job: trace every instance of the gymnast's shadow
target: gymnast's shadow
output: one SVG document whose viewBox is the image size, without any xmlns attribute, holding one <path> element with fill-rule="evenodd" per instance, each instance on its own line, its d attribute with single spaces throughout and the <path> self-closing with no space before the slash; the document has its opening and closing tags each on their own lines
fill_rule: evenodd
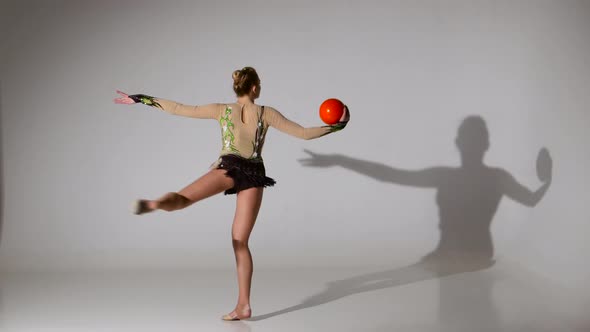
<svg viewBox="0 0 590 332">
<path fill-rule="evenodd" d="M 407 266 L 369 273 L 327 283 L 325 290 L 307 298 L 299 304 L 273 312 L 251 318 L 251 320 L 259 320 L 286 313 L 323 304 L 350 295 L 469 272 L 484 270 L 494 265 L 494 248 L 490 229 L 491 223 L 501 199 L 505 196 L 526 206 L 533 207 L 541 200 L 550 185 L 552 176 L 552 160 L 547 149 L 541 149 L 537 159 L 537 174 L 543 185 L 533 192 L 521 184 L 505 169 L 484 165 L 484 155 L 489 147 L 489 135 L 485 121 L 479 116 L 469 116 L 461 122 L 455 142 L 461 157 L 461 165 L 457 167 L 438 166 L 419 170 L 405 170 L 378 163 L 337 154 L 320 154 L 305 150 L 311 157 L 299 161 L 304 165 L 311 167 L 342 167 L 383 182 L 407 186 L 435 189 L 438 208 L 440 239 L 435 249 L 416 262 Z M 492 279 L 483 275 L 476 280 L 478 292 L 477 305 L 483 306 L 482 310 L 487 311 L 488 327 L 495 324 L 495 311 L 491 298 Z M 441 304 L 457 297 L 457 286 L 450 284 L 444 285 L 441 278 L 440 297 Z M 456 327 L 456 320 L 443 310 L 450 310 L 452 305 L 438 306 L 442 324 L 446 316 L 449 322 L 438 327 Z"/>
</svg>

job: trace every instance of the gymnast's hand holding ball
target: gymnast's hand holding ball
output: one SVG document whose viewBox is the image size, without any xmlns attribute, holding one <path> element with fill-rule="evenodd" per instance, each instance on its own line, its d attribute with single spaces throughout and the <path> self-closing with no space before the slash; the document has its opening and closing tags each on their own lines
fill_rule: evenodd
<svg viewBox="0 0 590 332">
<path fill-rule="evenodd" d="M 350 119 L 350 113 L 348 107 L 338 99 L 331 98 L 324 101 L 319 108 L 319 115 L 323 122 L 327 124 L 335 130 L 343 129 L 347 124 Z M 297 160 L 305 166 L 318 167 L 331 167 L 339 164 L 344 156 L 337 154 L 323 154 L 315 153 L 304 148 L 304 152 L 308 153 L 310 158 Z"/>
</svg>

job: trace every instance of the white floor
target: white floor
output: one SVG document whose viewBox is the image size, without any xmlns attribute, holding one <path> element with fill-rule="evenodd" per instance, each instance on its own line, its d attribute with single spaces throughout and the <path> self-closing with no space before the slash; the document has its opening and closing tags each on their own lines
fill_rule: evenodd
<svg viewBox="0 0 590 332">
<path fill-rule="evenodd" d="M 556 286 L 513 264 L 498 262 L 490 268 L 476 271 L 434 276 L 417 266 L 352 269 L 329 269 L 255 270 L 252 293 L 253 316 L 249 321 L 222 322 L 219 317 L 235 306 L 237 288 L 234 271 L 219 270 L 189 271 L 132 271 L 3 273 L 0 277 L 0 331 L 226 331 L 239 332 L 340 331 L 432 331 L 473 332 L 494 331 L 575 332 L 590 331 L 588 290 L 573 291 Z"/>
</svg>

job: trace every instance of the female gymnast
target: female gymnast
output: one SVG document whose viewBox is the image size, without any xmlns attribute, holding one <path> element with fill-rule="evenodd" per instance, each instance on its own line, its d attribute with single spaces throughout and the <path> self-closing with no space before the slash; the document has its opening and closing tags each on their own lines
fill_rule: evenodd
<svg viewBox="0 0 590 332">
<path fill-rule="evenodd" d="M 238 100 L 233 103 L 216 103 L 198 106 L 191 106 L 165 99 L 142 94 L 129 95 L 117 90 L 122 97 L 114 99 L 115 103 L 126 104 L 141 103 L 167 112 L 174 115 L 196 118 L 217 120 L 221 126 L 222 146 L 219 158 L 209 167 L 209 171 L 178 192 L 169 192 L 155 200 L 139 199 L 134 204 L 134 214 L 142 214 L 158 210 L 172 211 L 185 208 L 196 202 L 222 192 L 226 195 L 236 194 L 236 208 L 232 228 L 232 241 L 236 262 L 239 291 L 237 304 L 233 311 L 222 316 L 222 320 L 237 320 L 251 318 L 250 294 L 253 265 L 251 254 L 247 244 L 261 205 L 264 187 L 275 185 L 275 180 L 267 176 L 261 154 L 268 128 L 273 127 L 285 133 L 306 140 L 313 139 L 344 129 L 350 118 L 350 114 L 347 106 L 339 122 L 333 125 L 305 128 L 283 116 L 280 112 L 271 107 L 258 105 L 254 102 L 260 96 L 261 86 L 259 76 L 253 67 L 245 67 L 232 73 L 233 87 Z"/>
</svg>

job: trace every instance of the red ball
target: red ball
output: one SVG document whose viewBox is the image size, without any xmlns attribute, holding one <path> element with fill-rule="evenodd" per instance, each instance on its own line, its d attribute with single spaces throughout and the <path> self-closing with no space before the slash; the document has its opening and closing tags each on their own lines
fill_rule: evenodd
<svg viewBox="0 0 590 332">
<path fill-rule="evenodd" d="M 332 125 L 338 123 L 344 113 L 344 104 L 340 100 L 333 98 L 325 100 L 320 106 L 319 111 L 320 117 L 325 124 Z"/>
</svg>

